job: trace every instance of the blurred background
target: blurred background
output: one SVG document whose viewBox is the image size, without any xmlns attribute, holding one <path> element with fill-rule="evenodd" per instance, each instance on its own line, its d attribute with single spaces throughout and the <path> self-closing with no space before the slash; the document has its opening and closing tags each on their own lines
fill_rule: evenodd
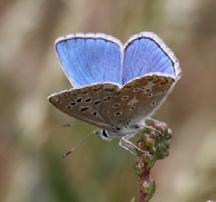
<svg viewBox="0 0 216 202">
<path fill-rule="evenodd" d="M 61 35 L 77 32 L 102 32 L 115 36 L 124 42 L 133 34 L 143 31 L 151 31 L 157 33 L 175 53 L 180 62 L 183 72 L 183 76 L 172 93 L 154 117 L 167 123 L 172 130 L 174 134 L 169 157 L 157 163 L 152 173 L 152 177 L 157 180 L 157 190 L 151 202 L 203 202 L 211 199 L 216 201 L 216 69 L 216 1 L 212 0 L 117 0 L 22 0 L 18 1 L 0 0 L 0 132 L 0 201 L 9 202 L 129 202 L 133 196 L 137 196 L 139 187 L 133 168 L 134 157 L 119 147 L 116 141 L 110 143 L 104 142 L 95 137 L 90 138 L 87 144 L 83 146 L 68 158 L 62 160 L 61 156 L 65 150 L 75 145 L 86 135 L 92 132 L 95 128 L 83 122 L 74 120 L 56 109 L 47 101 L 47 96 L 54 92 L 70 88 L 70 85 L 59 66 L 54 49 L 54 40 Z M 66 123 L 72 123 L 72 127 L 61 127 Z"/>
</svg>

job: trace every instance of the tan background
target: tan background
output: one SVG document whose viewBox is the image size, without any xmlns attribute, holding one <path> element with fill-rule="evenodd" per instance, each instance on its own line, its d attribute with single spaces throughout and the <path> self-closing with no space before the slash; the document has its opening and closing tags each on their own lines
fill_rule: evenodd
<svg viewBox="0 0 216 202">
<path fill-rule="evenodd" d="M 157 181 L 157 191 L 151 202 L 203 202 L 210 198 L 216 200 L 216 77 L 216 1 L 212 0 L 91 0 L 22 0 L 18 1 L 0 0 L 0 7 L 0 201 L 7 202 L 67 202 L 71 201 L 80 202 L 127 202 L 138 193 L 138 187 L 133 168 L 134 157 L 117 146 L 117 142 L 107 143 L 93 137 L 69 159 L 62 159 L 61 154 L 92 131 L 94 127 L 79 121 L 74 120 L 57 110 L 49 104 L 46 98 L 50 93 L 71 87 L 66 79 L 58 64 L 53 45 L 54 40 L 59 36 L 75 32 L 104 32 L 115 36 L 125 42 L 130 35 L 143 31 L 154 31 L 173 49 L 180 61 L 183 71 L 183 76 L 172 93 L 156 115 L 156 118 L 167 122 L 174 132 L 170 156 L 156 165 L 152 174 Z M 60 125 L 73 122 L 72 128 L 65 128 Z"/>
</svg>

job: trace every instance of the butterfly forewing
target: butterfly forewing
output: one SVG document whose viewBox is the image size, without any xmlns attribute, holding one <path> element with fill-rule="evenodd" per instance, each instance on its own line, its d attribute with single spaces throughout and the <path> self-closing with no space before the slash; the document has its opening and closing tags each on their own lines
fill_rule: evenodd
<svg viewBox="0 0 216 202">
<path fill-rule="evenodd" d="M 108 84 L 98 84 L 77 89 L 72 89 L 63 91 L 52 95 L 48 98 L 51 103 L 60 110 L 72 117 L 91 123 L 99 127 L 104 128 L 110 130 L 111 125 L 106 115 L 107 113 L 108 106 L 110 106 L 111 99 L 113 95 L 118 88 L 118 86 L 113 84 Z"/>
<path fill-rule="evenodd" d="M 95 34 L 89 34 L 77 34 L 59 38 L 56 42 L 56 51 L 60 61 L 63 69 L 67 77 L 73 86 L 79 87 L 83 87 L 87 85 L 91 85 L 97 82 L 110 82 L 121 83 L 121 49 L 122 45 L 119 40 L 118 40 L 113 37 L 99 33 Z"/>
<path fill-rule="evenodd" d="M 123 72 L 123 85 L 137 77 L 141 77 L 147 74 L 155 72 L 160 72 L 160 73 L 169 75 L 174 78 L 179 79 L 181 75 L 181 70 L 178 61 L 173 53 L 166 45 L 156 34 L 148 32 L 145 32 L 132 36 L 125 45 L 124 49 Z"/>
</svg>

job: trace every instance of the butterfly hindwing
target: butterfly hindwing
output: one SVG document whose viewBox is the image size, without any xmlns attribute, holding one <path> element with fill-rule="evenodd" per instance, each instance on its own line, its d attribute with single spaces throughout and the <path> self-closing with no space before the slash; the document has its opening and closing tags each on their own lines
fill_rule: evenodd
<svg viewBox="0 0 216 202">
<path fill-rule="evenodd" d="M 131 122 L 135 123 L 139 121 L 144 119 L 155 111 L 160 105 L 163 101 L 174 82 L 174 79 L 170 77 L 154 75 L 149 75 L 136 79 L 132 81 L 127 84 L 114 95 L 112 102 L 112 119 L 117 125 L 126 126 Z"/>
<path fill-rule="evenodd" d="M 107 119 L 106 116 L 107 111 L 105 110 L 111 101 L 111 97 L 118 88 L 118 85 L 111 84 L 105 83 L 107 84 L 98 84 L 78 89 L 72 89 L 63 91 L 52 95 L 48 98 L 51 103 L 60 110 L 69 115 L 77 119 L 82 120 L 95 125 L 102 128 L 110 129 L 111 125 Z"/>
<path fill-rule="evenodd" d="M 108 83 L 94 85 L 77 89 L 66 90 L 49 96 L 49 101 L 57 108 L 70 116 L 93 124 L 99 127 L 111 130 L 115 127 L 119 127 L 119 128 L 127 126 L 131 122 L 138 122 L 153 113 L 163 101 L 174 82 L 174 79 L 170 77 L 155 75 L 148 75 L 132 81 L 120 88 L 116 85 Z"/>
</svg>

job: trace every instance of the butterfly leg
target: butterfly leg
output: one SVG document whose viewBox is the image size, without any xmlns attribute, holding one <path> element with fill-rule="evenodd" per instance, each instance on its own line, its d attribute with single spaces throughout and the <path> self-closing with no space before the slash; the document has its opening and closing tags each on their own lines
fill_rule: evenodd
<svg viewBox="0 0 216 202">
<path fill-rule="evenodd" d="M 130 135 L 132 134 L 121 137 L 120 141 L 119 142 L 119 146 L 120 146 L 131 153 L 131 154 L 136 155 L 137 155 L 137 151 L 143 152 L 144 151 L 140 150 L 141 149 L 137 147 L 134 143 L 130 141 L 130 138 L 134 137 L 134 135 Z"/>
<path fill-rule="evenodd" d="M 160 135 L 164 133 L 164 130 L 165 132 L 168 128 L 167 124 L 163 122 L 162 122 L 155 119 L 149 118 L 145 120 L 144 127 L 142 128 L 148 129 L 152 132 L 154 132 Z"/>
<path fill-rule="evenodd" d="M 163 122 L 158 121 L 154 119 L 148 118 L 142 126 L 139 126 L 139 132 L 135 134 L 129 134 L 122 137 L 121 138 L 119 142 L 119 145 L 123 148 L 127 150 L 134 155 L 138 154 L 137 153 L 137 151 L 145 153 L 144 152 L 146 151 L 143 151 L 133 143 L 133 142 L 129 140 L 138 134 L 138 133 L 143 134 L 148 133 L 146 134 L 154 132 L 156 134 L 160 135 L 164 133 L 163 128 L 159 128 L 162 126 L 166 128 Z M 158 128 L 158 123 L 163 124 L 159 127 Z M 145 131 L 145 129 L 148 129 L 148 131 Z"/>
</svg>

